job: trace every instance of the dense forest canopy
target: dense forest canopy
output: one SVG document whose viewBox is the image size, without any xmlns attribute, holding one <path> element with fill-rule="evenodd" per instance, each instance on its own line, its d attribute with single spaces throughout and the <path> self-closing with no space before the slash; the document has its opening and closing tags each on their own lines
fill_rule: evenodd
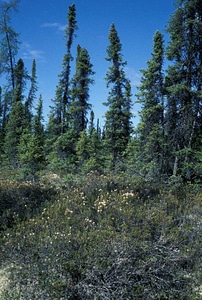
<svg viewBox="0 0 202 300">
<path fill-rule="evenodd" d="M 72 52 L 72 45 L 76 43 L 77 20 L 76 8 L 75 3 L 68 7 L 67 22 L 64 35 L 66 48 L 62 62 L 62 67 L 55 90 L 48 120 L 45 125 L 43 117 L 43 94 L 37 99 L 38 84 L 37 79 L 37 61 L 33 59 L 31 75 L 27 71 L 23 59 L 18 57 L 19 43 L 19 34 L 12 25 L 11 14 L 18 8 L 19 0 L 13 0 L 0 3 L 1 20 L 0 25 L 1 42 L 0 47 L 0 73 L 6 77 L 6 83 L 0 87 L 0 162 L 2 170 L 14 170 L 22 179 L 35 179 L 44 171 L 52 171 L 59 174 L 70 173 L 87 173 L 93 169 L 101 173 L 114 172 L 126 172 L 146 178 L 162 180 L 167 180 L 174 177 L 184 181 L 201 181 L 201 155 L 202 112 L 201 108 L 202 94 L 201 90 L 202 86 L 202 10 L 200 0 L 186 0 L 177 1 L 177 7 L 173 14 L 168 22 L 167 31 L 170 37 L 169 42 L 165 46 L 163 34 L 158 31 L 154 32 L 152 54 L 148 59 L 146 68 L 141 71 L 141 81 L 136 95 L 132 94 L 130 81 L 127 77 L 125 71 L 126 62 L 123 55 L 122 46 L 116 26 L 113 22 L 109 28 L 108 45 L 106 52 L 106 59 L 109 63 L 109 67 L 106 71 L 106 87 L 108 91 L 108 97 L 103 105 L 107 107 L 104 127 L 100 127 L 99 120 L 95 120 L 89 92 L 94 80 L 93 76 L 95 72 L 88 50 L 78 43 L 75 58 Z M 140 120 L 136 129 L 132 124 L 132 106 L 134 102 L 141 103 Z M 72 62 L 73 58 L 77 67 L 72 75 Z"/>
</svg>

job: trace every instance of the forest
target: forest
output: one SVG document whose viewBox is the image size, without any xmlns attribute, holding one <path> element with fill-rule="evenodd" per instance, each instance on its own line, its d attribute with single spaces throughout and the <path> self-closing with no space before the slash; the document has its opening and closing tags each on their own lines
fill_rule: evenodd
<svg viewBox="0 0 202 300">
<path fill-rule="evenodd" d="M 153 37 L 153 47 L 145 69 L 141 70 L 141 79 L 136 96 L 132 94 L 130 81 L 125 72 L 126 65 L 118 32 L 113 22 L 109 29 L 106 59 L 110 64 L 105 77 L 108 93 L 104 127 L 100 127 L 100 120 L 95 120 L 95 113 L 90 102 L 90 90 L 95 72 L 87 49 L 78 44 L 75 56 L 72 52 L 78 25 L 75 3 L 69 6 L 67 12 L 67 23 L 64 33 L 66 52 L 61 60 L 61 67 L 47 122 L 43 119 L 43 94 L 38 99 L 37 60 L 33 59 L 31 75 L 27 70 L 22 58 L 17 57 L 20 45 L 19 34 L 13 27 L 11 15 L 17 8 L 20 0 L 11 0 L 0 3 L 0 75 L 7 80 L 0 87 L 0 300 L 63 299 L 106 300 L 201 299 L 202 295 L 202 116 L 202 9 L 201 0 L 177 0 L 175 9 L 168 22 L 166 29 L 170 40 L 166 46 L 163 34 L 157 30 Z M 133 114 L 132 109 L 134 102 L 141 104 L 140 120 L 136 128 L 132 122 Z M 72 74 L 72 61 L 75 61 L 75 73 Z"/>
<path fill-rule="evenodd" d="M 104 104 L 107 108 L 104 127 L 100 129 L 99 120 L 95 120 L 90 99 L 90 88 L 94 81 L 93 76 L 94 72 L 87 49 L 77 45 L 76 58 L 72 55 L 71 51 L 77 29 L 76 10 L 75 3 L 69 7 L 65 32 L 66 51 L 62 61 L 62 68 L 53 98 L 47 123 L 44 125 L 43 112 L 43 94 L 36 100 L 36 94 L 38 90 L 37 81 L 36 60 L 33 60 L 31 74 L 28 73 L 22 59 L 17 57 L 19 46 L 19 35 L 12 26 L 10 14 L 16 7 L 19 1 L 15 0 L 1 4 L 1 74 L 6 76 L 7 82 L 0 89 L 0 159 L 1 169 L 5 172 L 15 174 L 20 180 L 36 180 L 41 173 L 49 171 L 62 175 L 67 174 L 87 173 L 94 170 L 104 174 L 111 172 L 127 172 L 132 175 L 136 175 L 146 179 L 156 179 L 167 182 L 171 178 L 175 180 L 186 182 L 201 182 L 201 132 L 202 128 L 201 105 L 201 8 L 200 1 L 179 1 L 179 6 L 174 12 L 169 21 L 167 28 L 170 38 L 167 46 L 164 45 L 164 39 L 162 33 L 156 31 L 153 38 L 153 47 L 151 56 L 148 60 L 146 69 L 141 70 L 142 76 L 137 95 L 132 95 L 130 80 L 126 77 L 125 70 L 126 62 L 123 57 L 122 50 L 122 45 L 114 23 L 111 24 L 108 37 L 109 44 L 106 50 L 107 55 L 106 59 L 111 64 L 106 72 L 106 85 L 109 91 L 107 100 Z M 131 109 L 134 101 L 141 104 L 140 121 L 136 128 L 133 126 Z M 71 75 L 71 66 L 73 58 L 76 62 L 75 74 Z M 164 72 L 165 60 L 169 66 Z"/>
</svg>

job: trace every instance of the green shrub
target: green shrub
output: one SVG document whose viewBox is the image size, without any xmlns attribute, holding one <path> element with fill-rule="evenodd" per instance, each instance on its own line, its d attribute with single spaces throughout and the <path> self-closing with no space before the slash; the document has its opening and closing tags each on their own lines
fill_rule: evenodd
<svg viewBox="0 0 202 300">
<path fill-rule="evenodd" d="M 178 196 L 175 191 L 176 187 L 162 187 L 153 182 L 148 182 L 113 174 L 103 176 L 91 171 L 85 178 L 74 177 L 69 178 L 71 184 L 56 176 L 49 176 L 41 182 L 55 188 L 56 193 L 52 194 L 50 189 L 51 201 L 42 206 L 35 215 L 17 221 L 12 229 L 4 231 L 0 243 L 1 262 L 3 266 L 8 266 L 11 275 L 7 295 L 12 295 L 17 287 L 20 294 L 20 299 L 83 299 L 89 300 L 100 299 L 105 300 L 110 299 L 162 299 L 200 299 L 197 290 L 200 286 L 201 262 L 201 231 L 202 197 L 200 192 L 195 193 L 190 187 L 183 191 L 184 197 Z M 44 190 L 49 189 L 41 184 Z"/>
<path fill-rule="evenodd" d="M 12 227 L 21 220 L 25 220 L 34 216 L 40 212 L 41 208 L 45 203 L 50 201 L 56 195 L 57 191 L 48 185 L 44 186 L 36 183 L 28 182 L 6 181 L 1 180 L 0 183 L 0 230 L 4 230 Z"/>
</svg>

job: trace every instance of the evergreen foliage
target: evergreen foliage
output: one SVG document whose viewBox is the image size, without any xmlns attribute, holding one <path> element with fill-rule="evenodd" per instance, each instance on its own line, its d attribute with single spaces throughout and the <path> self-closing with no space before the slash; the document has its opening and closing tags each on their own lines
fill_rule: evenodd
<svg viewBox="0 0 202 300">
<path fill-rule="evenodd" d="M 9 115 L 9 119 L 6 125 L 5 141 L 4 146 L 4 151 L 9 162 L 15 167 L 19 167 L 18 147 L 20 143 L 20 139 L 22 134 L 25 129 L 25 112 L 23 103 L 24 95 L 23 93 L 25 86 L 27 74 L 24 67 L 24 63 L 22 59 L 19 59 L 14 71 L 15 77 L 15 87 L 13 92 L 12 107 Z"/>
<path fill-rule="evenodd" d="M 113 165 L 114 165 L 125 149 L 130 139 L 131 129 L 131 125 L 130 120 L 132 115 L 130 109 L 131 111 L 131 97 L 130 84 L 125 75 L 124 68 L 126 64 L 123 60 L 122 50 L 122 46 L 116 29 L 114 23 L 112 23 L 109 33 L 109 40 L 110 44 L 107 49 L 108 57 L 105 59 L 113 64 L 110 66 L 106 76 L 107 87 L 112 86 L 111 90 L 110 90 L 107 102 L 103 104 L 109 107 L 108 111 L 106 113 L 105 143 L 109 153 L 111 153 L 112 157 L 112 161 Z"/>
<path fill-rule="evenodd" d="M 142 75 L 136 100 L 141 104 L 140 121 L 136 129 L 132 123 L 132 112 L 133 98 L 130 82 L 126 76 L 121 42 L 113 22 L 110 28 L 106 59 L 110 64 L 106 77 L 106 85 L 110 90 L 105 104 L 108 108 L 103 129 L 95 116 L 90 99 L 90 87 L 93 82 L 93 66 L 87 49 L 78 45 L 75 56 L 75 72 L 71 79 L 73 57 L 72 46 L 77 26 L 75 4 L 69 6 L 65 36 L 67 49 L 47 124 L 43 117 L 43 102 L 41 94 L 36 105 L 38 87 L 37 82 L 36 61 L 33 59 L 31 75 L 27 71 L 23 60 L 17 57 L 19 43 L 17 34 L 11 25 L 11 12 L 17 8 L 18 0 L 8 0 L 0 3 L 0 33 L 2 37 L 0 45 L 0 75 L 6 75 L 6 84 L 0 87 L 0 274 L 0 300 L 16 299 L 84 299 L 89 300 L 142 299 L 201 299 L 201 231 L 202 198 L 201 185 L 202 163 L 202 102 L 202 35 L 202 9 L 201 0 L 179 0 L 177 8 L 171 17 L 167 29 L 171 39 L 165 48 L 162 32 L 156 31 L 154 35 L 152 54 Z M 164 71 L 166 58 L 170 64 Z"/>
<path fill-rule="evenodd" d="M 180 1 L 179 6 L 171 17 L 168 28 L 171 40 L 167 48 L 167 57 L 172 63 L 169 67 L 167 73 L 166 83 L 168 107 L 167 122 L 169 138 L 172 142 L 172 147 L 170 150 L 171 166 L 174 175 L 180 174 L 184 177 L 189 180 L 193 177 L 194 170 L 193 166 L 196 162 L 194 154 L 195 147 L 199 150 L 202 144 L 194 143 L 201 127 L 201 93 L 202 83 L 201 79 L 202 47 L 202 39 L 201 35 L 202 25 L 202 16 L 201 1 L 197 0 Z"/>
<path fill-rule="evenodd" d="M 62 67 L 63 67 L 61 74 L 59 74 L 59 82 L 58 86 L 56 90 L 56 96 L 54 100 L 55 106 L 52 108 L 51 119 L 54 118 L 54 121 L 59 129 L 61 134 L 66 132 L 69 127 L 68 109 L 71 102 L 70 95 L 70 78 L 71 66 L 71 62 L 73 58 L 71 54 L 71 49 L 74 37 L 74 33 L 77 28 L 76 13 L 76 9 L 75 4 L 71 4 L 73 5 L 69 6 L 67 19 L 68 23 L 65 30 L 65 40 L 67 41 L 66 45 L 67 51 L 63 58 L 63 63 Z"/>
<path fill-rule="evenodd" d="M 76 9 L 74 4 L 68 7 L 67 24 L 65 31 L 66 53 L 63 58 L 62 69 L 47 124 L 42 119 L 42 99 L 34 117 L 34 107 L 38 92 L 36 66 L 36 61 L 33 59 L 31 76 L 27 71 L 21 58 L 15 63 L 19 43 L 17 34 L 11 25 L 10 11 L 17 9 L 18 0 L 4 2 L 0 5 L 2 17 L 0 28 L 2 37 L 0 50 L 1 54 L 1 73 L 7 73 L 7 84 L 1 87 L 0 94 L 0 135 L 1 165 L 20 168 L 29 165 L 38 165 L 38 158 L 43 160 L 41 167 L 53 170 L 63 174 L 67 171 L 75 173 L 79 172 L 83 173 L 93 170 L 98 170 L 102 173 L 110 171 L 117 172 L 121 170 L 134 174 L 154 179 L 167 180 L 173 176 L 183 181 L 201 181 L 201 103 L 201 48 L 201 43 L 202 14 L 200 0 L 179 1 L 176 9 L 170 19 L 167 28 L 170 38 L 168 45 L 164 46 L 163 35 L 158 31 L 154 34 L 151 58 L 147 62 L 147 68 L 143 70 L 136 101 L 142 105 L 140 113 L 140 121 L 137 128 L 133 128 L 132 117 L 133 98 L 130 81 L 126 77 L 125 71 L 126 63 L 123 59 L 122 46 L 116 27 L 113 22 L 109 31 L 109 44 L 106 50 L 107 54 L 106 60 L 111 64 L 106 74 L 106 84 L 109 91 L 108 98 L 104 103 L 108 109 L 105 116 L 105 122 L 103 128 L 99 128 L 99 119 L 95 128 L 94 122 L 95 114 L 91 111 L 90 87 L 94 82 L 93 78 L 94 72 L 88 50 L 78 45 L 75 57 L 75 72 L 71 79 L 71 64 L 73 59 L 72 46 L 77 28 Z M 167 57 L 169 64 L 166 71 L 164 67 Z M 33 152 L 39 157 L 35 160 Z"/>
<path fill-rule="evenodd" d="M 31 129 L 32 120 L 33 116 L 32 108 L 33 110 L 33 104 L 36 99 L 36 93 L 38 89 L 37 84 L 36 67 L 36 62 L 34 58 L 32 65 L 32 70 L 31 79 L 30 77 L 31 84 L 28 96 L 25 102 L 25 116 L 27 120 L 28 123 L 27 126 L 30 126 Z"/>
<path fill-rule="evenodd" d="M 42 106 L 43 105 L 42 96 L 40 96 L 38 106 L 36 111 L 36 115 L 34 116 L 33 127 L 31 131 L 30 131 L 28 126 L 21 136 L 19 145 L 18 149 L 20 158 L 21 166 L 23 170 L 24 174 L 24 178 L 28 179 L 35 180 L 37 176 L 37 172 L 42 169 L 45 165 L 45 154 L 44 147 L 45 135 L 43 123 Z"/>
<path fill-rule="evenodd" d="M 18 34 L 10 25 L 11 21 L 11 14 L 12 10 L 16 11 L 19 0 L 14 0 L 12 1 L 3 1 L 0 5 L 0 10 L 1 14 L 0 17 L 0 35 L 3 35 L 3 37 L 0 44 L 0 74 L 5 73 L 7 74 L 12 87 L 12 90 L 14 90 L 15 84 L 15 77 L 14 73 L 15 65 L 15 59 L 18 52 L 19 45 Z"/>
<path fill-rule="evenodd" d="M 141 120 L 138 126 L 139 142 L 139 148 L 140 154 L 139 158 L 142 164 L 142 172 L 151 176 L 157 176 L 167 171 L 164 169 L 165 159 L 164 153 L 165 151 L 165 141 L 164 132 L 165 134 L 164 123 L 164 86 L 163 63 L 164 55 L 163 36 L 158 30 L 154 36 L 154 42 L 152 55 L 151 59 L 147 62 L 148 68 L 142 71 L 141 85 L 139 87 L 139 94 L 137 94 L 138 102 L 142 104 L 142 106 L 140 114 Z"/>
<path fill-rule="evenodd" d="M 80 132 L 86 130 L 87 126 L 87 114 L 91 107 L 91 104 L 87 101 L 89 101 L 89 85 L 94 82 L 91 77 L 94 73 L 92 69 L 92 65 L 90 62 L 90 57 L 87 50 L 79 45 L 77 47 L 76 69 L 76 73 L 72 80 L 72 88 L 71 92 L 72 98 L 72 102 L 69 111 L 71 122 L 71 126 L 78 136 Z"/>
</svg>

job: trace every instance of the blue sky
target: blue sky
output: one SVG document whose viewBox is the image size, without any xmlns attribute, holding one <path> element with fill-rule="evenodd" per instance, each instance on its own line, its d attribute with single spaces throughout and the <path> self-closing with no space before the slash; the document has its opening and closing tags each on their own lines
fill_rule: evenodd
<svg viewBox="0 0 202 300">
<path fill-rule="evenodd" d="M 21 0 L 18 8 L 18 12 L 12 16 L 12 24 L 16 31 L 20 33 L 21 47 L 20 45 L 19 57 L 23 58 L 26 67 L 30 72 L 32 61 L 35 57 L 37 63 L 38 93 L 42 94 L 44 105 L 44 116 L 46 119 L 49 112 L 49 106 L 53 104 L 50 100 L 54 98 L 56 86 L 58 83 L 58 75 L 62 69 L 62 62 L 65 51 L 64 29 L 67 23 L 67 19 L 68 7 L 74 2 L 76 6 L 78 30 L 76 31 L 77 36 L 74 40 L 72 51 L 74 58 L 77 45 L 79 44 L 88 50 L 95 73 L 94 77 L 95 83 L 91 86 L 90 99 L 96 118 L 100 119 L 103 126 L 102 117 L 107 109 L 102 103 L 106 101 L 108 93 L 104 79 L 110 63 L 105 61 L 106 53 L 106 49 L 109 44 L 108 37 L 109 29 L 113 21 L 118 32 L 122 44 L 123 52 L 122 50 L 123 57 L 127 62 L 126 70 L 126 75 L 131 81 L 133 95 L 137 92 L 136 87 L 139 83 L 141 74 L 140 70 L 146 67 L 146 61 L 150 59 L 152 50 L 153 41 L 153 37 L 156 30 L 160 30 L 165 36 L 165 41 L 168 38 L 165 31 L 166 26 L 170 16 L 175 10 L 174 0 L 77 0 L 73 1 L 63 0 Z M 139 108 L 138 104 L 134 104 L 133 111 L 136 116 Z M 74 73 L 74 61 L 72 67 L 72 76 Z M 133 102 L 135 102 L 135 96 L 133 96 Z"/>
</svg>

